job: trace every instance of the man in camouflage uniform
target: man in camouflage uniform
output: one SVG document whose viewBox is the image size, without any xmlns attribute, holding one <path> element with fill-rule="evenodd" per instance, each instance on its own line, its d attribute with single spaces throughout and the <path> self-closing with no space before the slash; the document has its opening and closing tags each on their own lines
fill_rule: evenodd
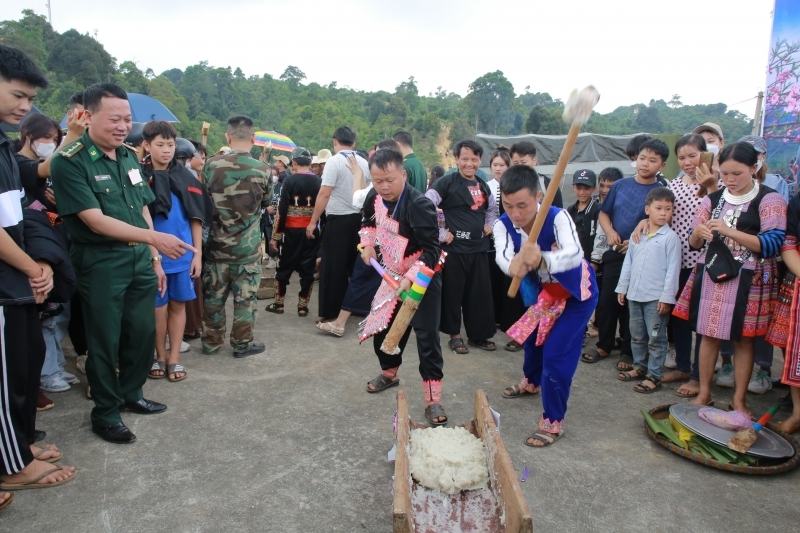
<svg viewBox="0 0 800 533">
<path fill-rule="evenodd" d="M 248 116 L 236 116 L 228 119 L 226 140 L 231 149 L 228 153 L 217 155 L 208 160 L 202 172 L 202 179 L 215 205 L 215 209 L 204 256 L 203 276 L 204 296 L 204 330 L 202 340 L 204 354 L 215 354 L 224 342 L 226 326 L 225 305 L 229 292 L 234 291 L 234 315 L 230 338 L 235 357 L 240 358 L 263 352 L 266 345 L 253 342 L 253 329 L 257 306 L 256 297 L 261 278 L 261 241 L 260 224 L 261 210 L 270 204 L 272 193 L 271 173 L 269 166 L 251 157 L 250 150 L 254 143 L 254 124 Z"/>
</svg>

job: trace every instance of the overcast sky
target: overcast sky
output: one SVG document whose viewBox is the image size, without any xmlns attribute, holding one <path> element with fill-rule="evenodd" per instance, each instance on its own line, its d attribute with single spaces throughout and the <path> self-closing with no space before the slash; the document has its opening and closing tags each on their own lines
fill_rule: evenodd
<svg viewBox="0 0 800 533">
<path fill-rule="evenodd" d="M 508 0 L 340 0 L 336 2 L 301 0 L 138 0 L 126 3 L 106 0 L 52 0 L 52 24 L 59 33 L 73 28 L 96 36 L 118 63 L 133 59 L 143 71 L 151 67 L 157 74 L 174 67 L 183 68 L 205 59 L 213 66 L 240 68 L 248 75 L 280 75 L 287 65 L 296 65 L 314 82 L 325 85 L 333 81 L 353 89 L 393 91 L 397 84 L 414 75 L 422 95 L 435 91 L 438 86 L 464 96 L 471 81 L 488 72 L 502 70 L 517 92 L 546 92 L 565 101 L 572 88 L 595 83 L 602 95 L 597 110 L 605 114 L 620 106 L 680 95 L 684 104 L 724 103 L 752 117 L 757 91 L 764 89 L 773 0 L 673 0 L 653 3 L 636 0 Z M 18 19 L 25 8 L 47 16 L 46 0 L 6 0 L 0 3 L 0 20 Z"/>
</svg>

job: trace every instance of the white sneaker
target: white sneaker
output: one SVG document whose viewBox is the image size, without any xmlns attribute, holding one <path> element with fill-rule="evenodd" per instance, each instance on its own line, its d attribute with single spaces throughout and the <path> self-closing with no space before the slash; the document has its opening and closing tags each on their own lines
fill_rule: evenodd
<svg viewBox="0 0 800 533">
<path fill-rule="evenodd" d="M 181 341 L 180 349 L 179 352 L 181 353 L 185 353 L 191 350 L 191 345 L 183 341 Z"/>
<path fill-rule="evenodd" d="M 79 384 L 80 383 L 80 379 L 76 376 L 66 371 L 61 371 L 61 376 L 64 381 L 71 385 Z"/>
<path fill-rule="evenodd" d="M 88 358 L 88 354 L 83 354 L 85 355 L 78 355 L 77 358 L 76 366 L 79 372 L 85 375 L 86 373 L 85 367 L 87 358 Z"/>
<path fill-rule="evenodd" d="M 670 347 L 668 350 L 666 357 L 665 362 L 663 366 L 669 369 L 677 369 L 676 358 L 676 353 L 674 348 Z"/>
<path fill-rule="evenodd" d="M 718 386 L 728 388 L 734 388 L 734 369 L 733 364 L 729 363 L 723 365 L 717 373 L 715 377 L 715 381 Z"/>
<path fill-rule="evenodd" d="M 719 371 L 721 368 L 723 364 L 722 356 L 718 356 L 718 358 L 715 365 L 715 372 Z"/>
<path fill-rule="evenodd" d="M 275 269 L 277 266 L 277 264 L 275 260 L 271 258 L 267 261 L 267 262 L 265 266 L 266 268 L 271 269 Z"/>
<path fill-rule="evenodd" d="M 759 367 L 755 367 L 751 376 L 747 389 L 749 392 L 757 394 L 762 394 L 772 389 L 772 384 L 771 377 L 768 372 Z"/>
</svg>

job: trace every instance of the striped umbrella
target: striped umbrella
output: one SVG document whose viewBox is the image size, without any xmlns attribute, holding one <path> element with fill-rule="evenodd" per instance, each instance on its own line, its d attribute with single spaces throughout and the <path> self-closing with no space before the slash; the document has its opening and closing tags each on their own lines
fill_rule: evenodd
<svg viewBox="0 0 800 533">
<path fill-rule="evenodd" d="M 272 145 L 272 149 L 277 150 L 291 152 L 296 148 L 296 144 L 288 137 L 282 134 L 272 131 L 259 131 L 255 133 L 255 144 L 258 146 L 264 146 L 271 141 Z"/>
</svg>

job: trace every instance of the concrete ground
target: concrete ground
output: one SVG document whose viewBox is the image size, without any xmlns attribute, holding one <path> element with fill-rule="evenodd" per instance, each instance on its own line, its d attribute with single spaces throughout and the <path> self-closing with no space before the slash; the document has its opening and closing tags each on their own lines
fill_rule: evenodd
<svg viewBox="0 0 800 533">
<path fill-rule="evenodd" d="M 354 316 L 343 339 L 324 335 L 315 330 L 313 315 L 300 319 L 293 310 L 296 300 L 290 296 L 284 316 L 259 312 L 256 339 L 267 344 L 267 352 L 238 361 L 228 345 L 216 356 L 201 355 L 198 340 L 183 358 L 189 377 L 182 383 L 148 380 L 144 396 L 169 404 L 167 413 L 155 416 L 122 415 L 139 440 L 129 446 L 108 444 L 89 432 L 91 402 L 84 397 L 85 382 L 53 397 L 56 407 L 39 415 L 38 427 L 49 433 L 45 442 L 58 444 L 68 464 L 78 467 L 78 479 L 60 488 L 17 492 L 15 502 L 0 515 L 0 531 L 77 533 L 124 532 L 391 532 L 392 466 L 385 458 L 393 443 L 392 423 L 397 388 L 375 395 L 365 393 L 365 383 L 380 372 L 370 343 L 358 346 Z M 473 351 L 460 357 L 445 349 L 444 405 L 453 424 L 471 420 L 475 390 L 486 389 L 493 408 L 501 414 L 501 433 L 516 471 L 530 467 L 530 477 L 522 486 L 533 517 L 534 531 L 663 532 L 797 531 L 798 473 L 761 477 L 730 474 L 698 465 L 667 452 L 647 436 L 639 410 L 678 401 L 673 384 L 650 396 L 633 393 L 632 384 L 617 381 L 613 358 L 593 365 L 580 364 L 574 383 L 565 437 L 549 449 L 535 450 L 522 444 L 541 414 L 540 398 L 502 399 L 501 390 L 519 379 L 522 354 L 503 351 L 506 335 L 497 333 L 498 352 Z M 413 335 L 400 384 L 409 393 L 411 417 L 424 422 L 422 394 Z M 786 391 L 782 388 L 749 399 L 754 412 L 762 413 Z M 726 405 L 732 390 L 715 390 L 717 404 Z M 75 372 L 73 352 L 68 350 L 68 370 Z"/>
</svg>

